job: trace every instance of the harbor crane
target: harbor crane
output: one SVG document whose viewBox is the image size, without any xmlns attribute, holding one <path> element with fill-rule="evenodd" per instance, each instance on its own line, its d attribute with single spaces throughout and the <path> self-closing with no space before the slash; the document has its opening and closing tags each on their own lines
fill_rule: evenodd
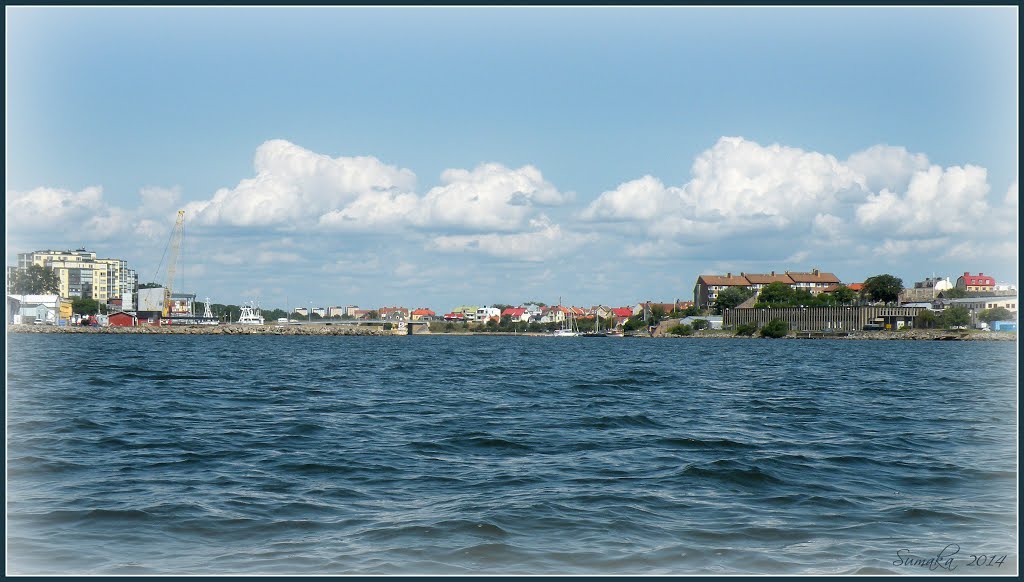
<svg viewBox="0 0 1024 582">
<path fill-rule="evenodd" d="M 184 224 L 184 210 L 179 210 L 174 228 L 172 232 L 170 254 L 168 258 L 167 277 L 167 281 L 164 288 L 163 317 L 169 317 L 171 313 L 172 303 L 172 290 L 176 268 L 177 261 L 183 236 Z"/>
</svg>

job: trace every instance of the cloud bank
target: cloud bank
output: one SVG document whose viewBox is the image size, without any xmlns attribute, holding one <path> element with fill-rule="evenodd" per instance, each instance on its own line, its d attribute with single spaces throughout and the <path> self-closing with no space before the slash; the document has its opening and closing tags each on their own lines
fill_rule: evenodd
<svg viewBox="0 0 1024 582">
<path fill-rule="evenodd" d="M 1000 200 L 990 201 L 986 169 L 972 165 L 943 167 L 930 163 L 925 154 L 912 154 L 904 148 L 879 144 L 840 160 L 835 156 L 778 145 L 763 146 L 740 137 L 722 137 L 714 146 L 698 155 L 691 167 L 691 180 L 680 186 L 666 186 L 655 177 L 647 176 L 620 184 L 616 189 L 604 192 L 579 213 L 580 221 L 642 227 L 649 239 L 669 242 L 750 244 L 770 238 L 775 242 L 787 240 L 792 251 L 819 246 L 846 246 L 848 251 L 861 252 L 868 248 L 865 244 L 881 240 L 882 244 L 873 247 L 877 252 L 903 254 L 913 248 L 926 254 L 944 245 L 961 244 L 968 241 L 983 245 L 990 238 L 1015 233 L 1016 184 Z"/>
<path fill-rule="evenodd" d="M 166 239 L 177 208 L 184 208 L 194 236 L 213 249 L 205 255 L 218 268 L 243 270 L 247 264 L 296 265 L 313 256 L 336 256 L 365 237 L 384 237 L 401 264 L 412 264 L 412 256 L 463 255 L 529 265 L 569 257 L 634 260 L 703 259 L 710 265 L 735 264 L 738 256 L 773 262 L 786 269 L 806 260 L 925 256 L 932 260 L 956 260 L 982 256 L 1015 259 L 1017 200 L 1016 180 L 1005 192 L 992 190 L 985 167 L 969 164 L 943 167 L 902 147 L 875 145 L 844 158 L 777 144 L 763 145 L 741 137 L 723 137 L 692 160 L 687 182 L 669 186 L 656 176 L 629 177 L 619 185 L 578 205 L 575 192 L 559 190 L 532 164 L 513 169 L 496 162 L 442 171 L 437 185 L 418 193 L 415 173 L 370 156 L 330 157 L 283 140 L 268 140 L 254 151 L 253 174 L 202 199 L 182 202 L 181 189 L 146 186 L 139 191 L 137 208 L 123 208 L 106 202 L 101 186 L 89 186 L 77 191 L 49 187 L 7 192 L 8 232 L 19 241 L 51 240 L 48 244 L 87 245 L 100 241 L 160 241 Z M 395 275 L 414 273 L 409 268 L 394 270 Z"/>
</svg>

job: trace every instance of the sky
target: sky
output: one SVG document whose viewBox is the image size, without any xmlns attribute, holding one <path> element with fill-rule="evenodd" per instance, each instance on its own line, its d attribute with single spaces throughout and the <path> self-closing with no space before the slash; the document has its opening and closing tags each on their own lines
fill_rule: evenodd
<svg viewBox="0 0 1024 582">
<path fill-rule="evenodd" d="M 85 247 L 101 256 L 127 259 L 143 281 L 164 282 L 166 248 L 178 209 L 186 210 L 185 234 L 175 287 L 222 304 L 257 300 L 266 308 L 339 305 L 429 307 L 441 313 L 459 305 L 546 303 L 622 305 L 691 299 L 698 275 L 822 269 L 849 283 L 888 272 L 911 284 L 926 277 L 982 273 L 1017 284 L 1018 7 L 696 8 L 689 7 L 453 8 L 158 8 L 6 7 L 6 259 L 11 266 L 19 252 Z"/>
</svg>

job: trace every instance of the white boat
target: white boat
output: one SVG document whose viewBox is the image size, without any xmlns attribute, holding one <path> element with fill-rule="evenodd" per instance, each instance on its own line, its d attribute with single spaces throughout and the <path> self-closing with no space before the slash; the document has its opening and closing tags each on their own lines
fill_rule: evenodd
<svg viewBox="0 0 1024 582">
<path fill-rule="evenodd" d="M 264 320 L 260 308 L 254 304 L 250 305 L 242 305 L 240 317 L 237 323 L 247 325 L 264 325 Z"/>
</svg>

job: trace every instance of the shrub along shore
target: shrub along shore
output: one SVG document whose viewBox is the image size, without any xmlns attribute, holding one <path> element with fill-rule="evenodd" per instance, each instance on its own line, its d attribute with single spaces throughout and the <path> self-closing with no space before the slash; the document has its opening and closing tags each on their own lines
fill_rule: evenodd
<svg viewBox="0 0 1024 582">
<path fill-rule="evenodd" d="M 321 325 L 285 326 L 271 324 L 261 325 L 244 325 L 229 324 L 210 326 L 191 326 L 87 327 L 77 326 L 61 327 L 49 325 L 8 325 L 7 333 L 31 333 L 142 334 L 227 335 L 255 335 L 322 336 L 326 335 L 389 336 L 399 335 L 396 330 L 387 330 L 374 326 Z M 858 331 L 843 335 L 805 334 L 790 332 L 781 339 L 899 340 L 1016 341 L 1018 335 L 1014 332 L 986 332 L 971 330 L 954 331 L 931 329 L 906 329 L 895 331 Z M 748 339 L 764 339 L 757 335 L 741 336 L 730 330 L 700 330 L 682 336 L 671 333 L 671 327 L 663 323 L 652 334 L 640 333 L 633 337 L 654 338 L 709 339 L 737 338 Z M 417 330 L 416 335 L 489 336 L 513 336 L 513 333 L 486 331 L 459 331 L 447 333 L 430 333 Z M 548 333 L 528 333 L 518 332 L 518 336 L 549 337 Z"/>
</svg>

